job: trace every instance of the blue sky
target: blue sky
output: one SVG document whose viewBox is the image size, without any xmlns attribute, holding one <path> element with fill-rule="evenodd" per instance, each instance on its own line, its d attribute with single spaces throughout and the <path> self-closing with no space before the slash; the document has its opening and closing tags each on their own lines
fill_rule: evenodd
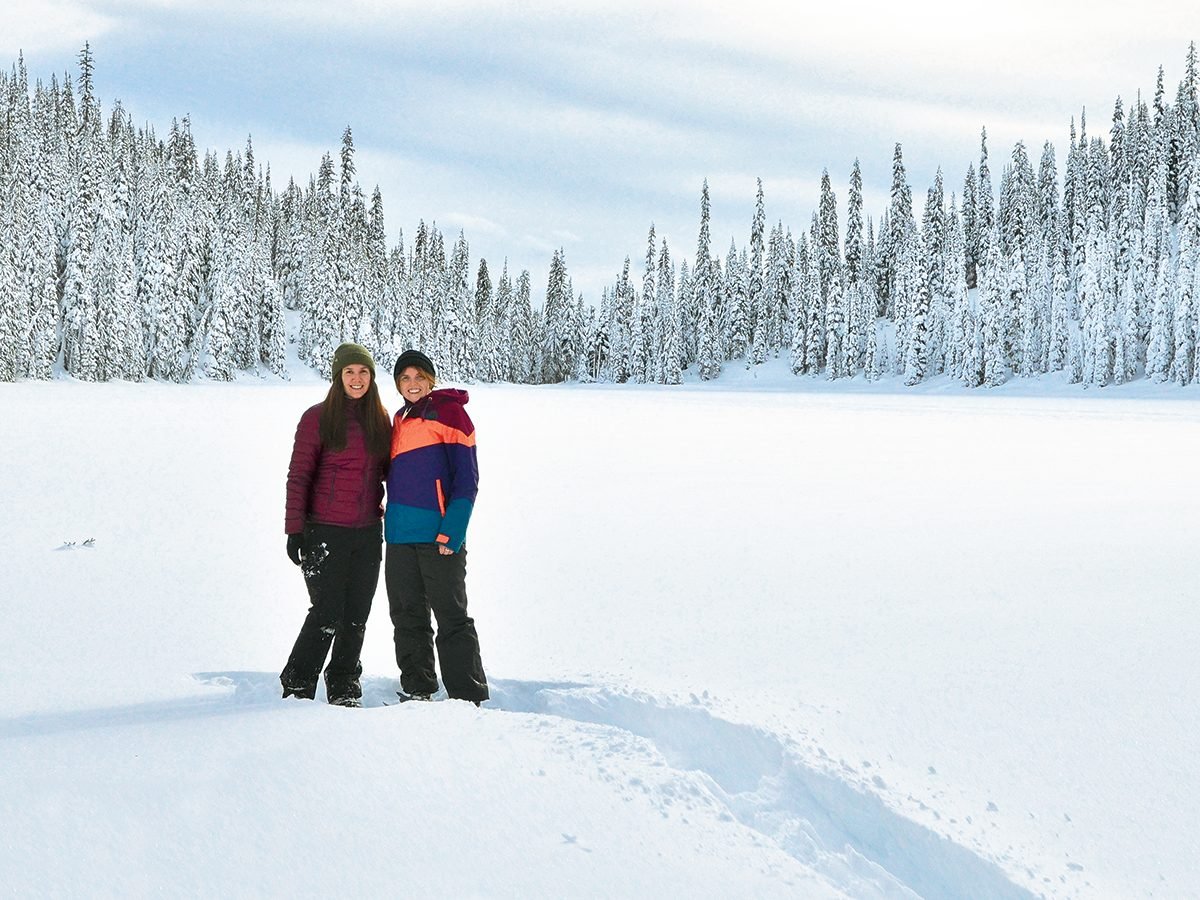
<svg viewBox="0 0 1200 900">
<path fill-rule="evenodd" d="M 1087 106 L 1090 132 L 1108 132 L 1114 98 L 1152 93 L 1160 63 L 1173 99 L 1189 41 L 1200 35 L 1200 17 L 1183 2 L 1093 3 L 1085 21 L 1059 0 L 980 6 L 945 2 L 858 2 L 815 11 L 798 2 L 679 3 L 403 2 L 396 0 L 257 3 L 177 0 L 10 0 L 0 12 L 0 63 L 23 51 L 32 78 L 72 71 L 82 41 L 90 41 L 96 61 L 96 89 L 107 109 L 119 98 L 137 121 L 165 130 L 173 116 L 189 114 L 200 146 L 239 149 L 251 134 L 259 162 L 270 163 L 276 188 L 314 172 L 324 151 L 336 152 L 347 124 L 355 135 L 359 179 L 367 192 L 381 186 L 390 240 L 434 219 L 450 239 L 464 229 L 471 246 L 473 268 L 485 256 L 495 279 L 506 256 L 513 274 L 528 267 L 540 292 L 553 248 L 563 246 L 576 289 L 594 303 L 629 255 L 639 273 L 650 223 L 668 238 L 675 258 L 695 255 L 701 183 L 707 177 L 712 194 L 714 246 L 724 255 L 731 238 L 746 244 L 757 176 L 763 178 L 768 219 L 803 230 L 816 204 L 822 169 L 829 170 L 843 220 L 849 171 L 857 156 L 864 171 L 867 212 L 877 218 L 887 204 L 893 145 L 902 142 L 911 187 L 918 203 L 942 166 L 949 191 L 960 192 L 967 165 L 977 159 L 980 126 L 987 126 L 995 179 L 1016 140 L 1024 140 L 1035 163 L 1047 138 L 1064 157 L 1071 117 Z"/>
</svg>

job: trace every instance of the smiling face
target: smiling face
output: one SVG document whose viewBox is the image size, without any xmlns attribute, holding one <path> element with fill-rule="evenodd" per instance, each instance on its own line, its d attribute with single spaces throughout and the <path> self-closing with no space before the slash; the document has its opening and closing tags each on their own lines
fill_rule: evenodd
<svg viewBox="0 0 1200 900">
<path fill-rule="evenodd" d="M 426 396 L 432 391 L 434 384 L 429 375 L 416 366 L 409 366 L 402 370 L 396 380 L 398 390 L 405 401 L 413 404 Z"/>
<path fill-rule="evenodd" d="M 347 397 L 351 399 L 359 399 L 365 396 L 370 385 L 371 373 L 367 366 L 359 364 L 352 364 L 343 368 L 341 375 L 342 384 Z"/>
</svg>

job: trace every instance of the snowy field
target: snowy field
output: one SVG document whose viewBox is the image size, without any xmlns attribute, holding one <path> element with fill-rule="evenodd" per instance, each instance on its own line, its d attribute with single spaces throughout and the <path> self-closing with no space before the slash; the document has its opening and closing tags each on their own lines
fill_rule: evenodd
<svg viewBox="0 0 1200 900">
<path fill-rule="evenodd" d="M 469 539 L 468 585 L 494 698 L 482 709 L 455 702 L 384 707 L 398 685 L 382 584 L 366 631 L 364 710 L 278 699 L 276 679 L 307 608 L 301 577 L 283 553 L 284 474 L 297 417 L 325 388 L 306 374 L 292 384 L 92 385 L 64 381 L 0 385 L 0 692 L 0 893 L 13 896 L 876 897 L 1196 897 L 1199 893 L 1200 614 L 1195 525 L 1200 507 L 1200 392 L 1145 384 L 1088 391 L 1050 381 L 969 393 L 941 380 L 915 389 L 788 379 L 770 371 L 759 381 L 730 371 L 716 385 L 675 388 L 472 386 L 469 410 L 477 423 L 482 485 Z"/>
</svg>

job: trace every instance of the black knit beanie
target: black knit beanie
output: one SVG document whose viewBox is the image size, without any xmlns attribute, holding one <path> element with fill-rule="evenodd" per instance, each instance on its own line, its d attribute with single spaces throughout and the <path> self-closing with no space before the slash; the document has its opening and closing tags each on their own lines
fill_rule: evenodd
<svg viewBox="0 0 1200 900">
<path fill-rule="evenodd" d="M 433 364 L 425 354 L 415 349 L 410 349 L 403 352 L 397 360 L 394 369 L 394 378 L 398 380 L 405 367 L 414 366 L 425 371 L 436 378 L 436 371 Z"/>
<path fill-rule="evenodd" d="M 376 375 L 374 362 L 368 350 L 364 347 L 355 343 L 343 343 L 335 351 L 332 362 L 331 378 L 334 382 L 339 378 L 343 369 L 350 365 L 359 364 L 366 366 L 370 372 L 373 383 Z"/>
</svg>

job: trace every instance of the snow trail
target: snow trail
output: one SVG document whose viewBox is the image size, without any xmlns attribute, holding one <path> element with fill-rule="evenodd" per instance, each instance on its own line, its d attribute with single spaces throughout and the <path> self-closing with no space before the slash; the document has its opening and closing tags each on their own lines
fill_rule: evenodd
<svg viewBox="0 0 1200 900">
<path fill-rule="evenodd" d="M 861 898 L 1028 898 L 1034 895 L 1010 881 L 996 864 L 889 809 L 878 797 L 801 759 L 788 740 L 757 727 L 722 720 L 702 706 L 669 705 L 651 696 L 576 683 L 493 679 L 490 710 L 544 716 L 597 726 L 621 739 L 612 744 L 610 755 L 619 755 L 629 739 L 641 739 L 671 767 L 677 798 L 705 794 L 734 820 L 768 839 L 788 855 Z M 47 734 L 130 723 L 174 721 L 248 712 L 280 703 L 277 675 L 265 671 L 198 672 L 192 677 L 205 686 L 224 689 L 180 700 L 0 720 L 0 738 Z M 390 676 L 363 678 L 363 706 L 375 708 L 393 704 L 398 681 Z M 635 778 L 625 787 L 645 790 Z M 600 752 L 596 764 L 607 762 Z"/>
<path fill-rule="evenodd" d="M 710 781 L 709 789 L 737 821 L 771 839 L 789 854 L 839 885 L 855 885 L 855 896 L 947 898 L 1028 898 L 1034 895 L 1010 881 L 997 865 L 889 809 L 879 798 L 803 762 L 786 741 L 759 728 L 721 720 L 702 707 L 664 706 L 650 696 L 624 694 L 579 684 L 493 680 L 491 705 L 505 711 L 548 715 L 620 729 L 649 740 L 672 767 L 683 772 L 697 771 Z"/>
</svg>

